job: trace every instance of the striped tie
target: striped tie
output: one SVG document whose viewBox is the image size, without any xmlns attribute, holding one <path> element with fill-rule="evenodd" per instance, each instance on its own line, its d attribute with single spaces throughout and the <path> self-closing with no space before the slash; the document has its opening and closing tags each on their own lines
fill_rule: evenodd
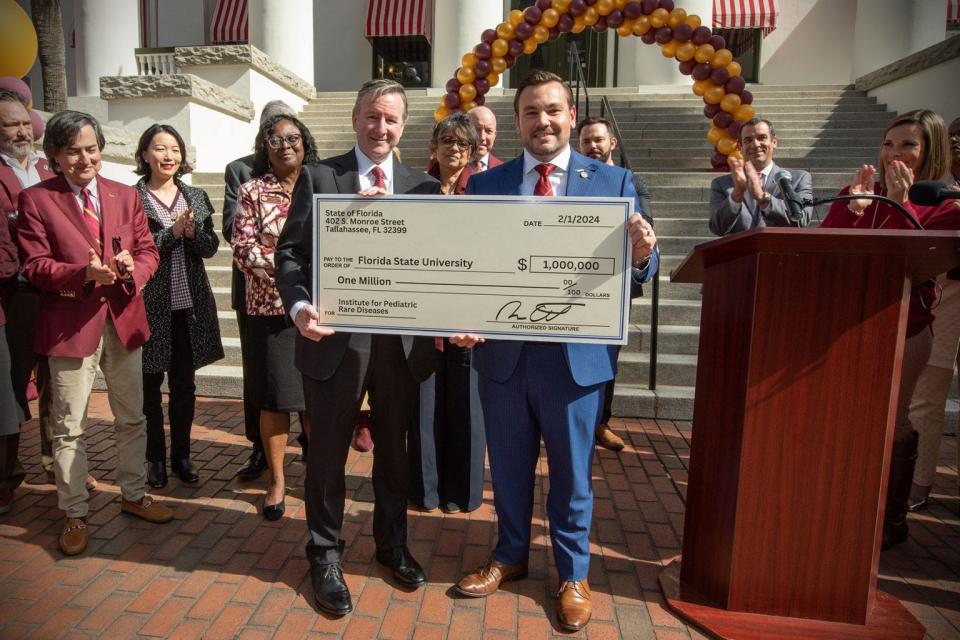
<svg viewBox="0 0 960 640">
<path fill-rule="evenodd" d="M 91 234 L 96 240 L 98 245 L 98 249 L 102 250 L 101 229 L 100 218 L 96 211 L 90 191 L 86 188 L 82 188 L 81 193 L 83 200 L 83 213 L 84 220 Z"/>
</svg>

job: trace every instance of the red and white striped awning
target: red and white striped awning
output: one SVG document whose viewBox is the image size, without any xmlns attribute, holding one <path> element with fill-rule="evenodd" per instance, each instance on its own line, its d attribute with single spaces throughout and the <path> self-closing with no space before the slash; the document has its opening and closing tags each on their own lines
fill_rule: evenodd
<svg viewBox="0 0 960 640">
<path fill-rule="evenodd" d="M 776 28 L 776 19 L 779 11 L 778 0 L 713 0 L 713 27 L 728 29 L 763 29 L 763 36 L 767 35 Z"/>
<path fill-rule="evenodd" d="M 960 22 L 960 0 L 947 0 L 947 23 Z"/>
<path fill-rule="evenodd" d="M 401 36 L 424 36 L 427 42 L 432 42 L 433 10 L 433 0 L 369 0 L 369 4 L 365 28 L 365 37 L 369 38 L 378 37 Z"/>
<path fill-rule="evenodd" d="M 212 43 L 248 42 L 248 0 L 218 0 L 211 27 L 211 34 L 210 39 Z"/>
</svg>

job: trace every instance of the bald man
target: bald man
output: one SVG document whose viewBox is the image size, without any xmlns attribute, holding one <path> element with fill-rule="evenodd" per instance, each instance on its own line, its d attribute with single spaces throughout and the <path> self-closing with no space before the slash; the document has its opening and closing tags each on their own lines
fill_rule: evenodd
<svg viewBox="0 0 960 640">
<path fill-rule="evenodd" d="M 479 142 L 476 161 L 471 164 L 472 173 L 479 173 L 503 163 L 493 155 L 492 151 L 497 133 L 497 124 L 495 115 L 492 110 L 485 106 L 479 106 L 469 110 L 468 115 L 477 133 Z"/>
</svg>

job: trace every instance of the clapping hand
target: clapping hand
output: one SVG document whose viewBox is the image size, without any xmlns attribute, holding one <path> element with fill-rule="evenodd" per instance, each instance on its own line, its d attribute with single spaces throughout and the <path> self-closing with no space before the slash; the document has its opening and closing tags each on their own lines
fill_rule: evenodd
<svg viewBox="0 0 960 640">
<path fill-rule="evenodd" d="M 183 234 L 189 239 L 193 239 L 195 236 L 195 218 L 193 209 L 189 208 L 181 214 L 179 218 L 183 220 Z"/>
<path fill-rule="evenodd" d="M 86 268 L 86 280 L 94 282 L 97 284 L 108 285 L 112 284 L 116 281 L 117 275 L 112 269 L 102 263 L 96 251 L 91 248 L 88 253 L 88 264 Z"/>
<path fill-rule="evenodd" d="M 876 171 L 875 167 L 871 165 L 864 165 L 856 171 L 852 182 L 849 187 L 849 193 L 852 195 L 865 194 L 873 194 Z M 848 207 L 856 215 L 862 215 L 871 202 L 869 199 L 858 199 L 850 201 Z"/>
<path fill-rule="evenodd" d="M 727 157 L 727 162 L 730 169 L 730 174 L 733 181 L 733 191 L 731 195 L 735 202 L 742 202 L 744 193 L 747 189 L 747 179 L 745 171 L 745 165 L 744 161 L 731 155 Z"/>
<path fill-rule="evenodd" d="M 900 203 L 907 201 L 909 190 L 912 185 L 914 180 L 913 171 L 909 168 L 900 160 L 893 160 L 887 165 L 884 177 L 888 197 Z"/>
</svg>

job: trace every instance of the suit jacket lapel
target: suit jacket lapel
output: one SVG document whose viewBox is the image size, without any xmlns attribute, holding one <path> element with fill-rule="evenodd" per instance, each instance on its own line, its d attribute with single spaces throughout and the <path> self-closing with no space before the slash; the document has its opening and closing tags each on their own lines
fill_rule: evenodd
<svg viewBox="0 0 960 640">
<path fill-rule="evenodd" d="M 335 167 L 334 176 L 338 189 L 338 192 L 342 194 L 355 194 L 359 192 L 359 179 L 358 168 L 355 152 L 351 149 L 348 153 L 344 154 L 333 159 L 332 163 Z"/>
<path fill-rule="evenodd" d="M 0 161 L 0 182 L 11 197 L 12 205 L 16 208 L 17 204 L 16 197 L 22 189 L 21 185 L 12 168 Z"/>
<path fill-rule="evenodd" d="M 66 178 L 60 176 L 57 181 L 57 192 L 53 197 L 63 215 L 75 226 L 91 248 L 92 248 L 100 254 L 98 241 L 91 234 L 83 218 L 84 215 L 76 198 Z"/>
<path fill-rule="evenodd" d="M 567 168 L 567 182 L 565 195 L 570 196 L 577 196 L 586 195 L 591 191 L 594 175 L 597 170 L 597 162 L 572 150 L 569 164 Z"/>
<path fill-rule="evenodd" d="M 113 187 L 102 180 L 98 179 L 98 192 L 100 199 L 100 213 L 104 247 L 103 248 L 103 255 L 104 261 L 113 255 L 112 244 L 112 239 L 116 234 L 116 230 L 118 226 L 119 208 L 119 201 L 118 196 Z"/>
<path fill-rule="evenodd" d="M 524 157 L 522 153 L 520 155 L 504 164 L 506 174 L 505 185 L 512 185 L 513 189 L 512 193 L 506 193 L 503 195 L 522 195 L 524 175 L 523 173 Z"/>
</svg>

